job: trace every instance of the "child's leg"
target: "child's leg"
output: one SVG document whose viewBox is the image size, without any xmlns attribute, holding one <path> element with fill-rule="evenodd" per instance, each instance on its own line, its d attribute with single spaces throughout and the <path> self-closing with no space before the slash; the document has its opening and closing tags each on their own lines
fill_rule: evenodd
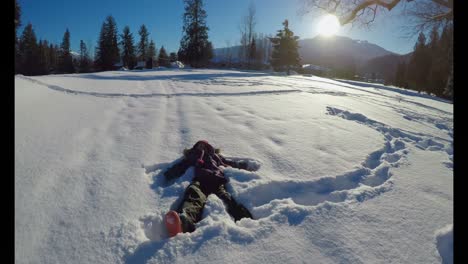
<svg viewBox="0 0 468 264">
<path fill-rule="evenodd" d="M 228 213 L 233 217 L 235 221 L 237 221 L 243 218 L 249 218 L 253 219 L 252 215 L 251 214 L 246 207 L 241 204 L 237 203 L 230 193 L 227 192 L 224 185 L 221 185 L 215 194 L 226 204 Z"/>
<path fill-rule="evenodd" d="M 179 213 L 182 223 L 184 232 L 194 232 L 195 228 L 194 224 L 200 221 L 202 216 L 202 212 L 207 200 L 207 196 L 201 191 L 199 182 L 194 182 L 189 185 L 185 191 L 184 198 L 182 202 L 177 211 Z"/>
</svg>

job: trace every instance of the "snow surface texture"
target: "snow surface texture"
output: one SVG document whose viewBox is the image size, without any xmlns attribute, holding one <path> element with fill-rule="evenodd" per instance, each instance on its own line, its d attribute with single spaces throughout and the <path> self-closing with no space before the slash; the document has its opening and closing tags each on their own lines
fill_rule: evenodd
<svg viewBox="0 0 468 264">
<path fill-rule="evenodd" d="M 316 263 L 452 263 L 453 239 L 453 105 L 446 101 L 392 87 L 362 83 L 347 83 L 318 77 L 282 76 L 267 73 L 221 70 L 160 69 L 139 71 L 114 71 L 102 73 L 15 77 L 15 263 L 308 263 L 312 260 Z M 225 168 L 225 173 L 229 179 L 228 190 L 253 213 L 254 218 L 234 222 L 218 197 L 210 195 L 196 232 L 181 234 L 169 239 L 162 220 L 165 213 L 178 205 L 193 176 L 193 168 L 189 168 L 183 176 L 171 182 L 165 182 L 163 172 L 181 158 L 182 151 L 201 139 L 207 139 L 227 157 L 247 160 L 252 171 Z"/>
</svg>

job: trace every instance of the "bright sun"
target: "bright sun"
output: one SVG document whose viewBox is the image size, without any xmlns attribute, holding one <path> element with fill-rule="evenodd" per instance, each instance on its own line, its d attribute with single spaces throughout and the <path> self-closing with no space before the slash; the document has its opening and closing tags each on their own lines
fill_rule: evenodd
<svg viewBox="0 0 468 264">
<path fill-rule="evenodd" d="M 327 36 L 332 36 L 337 33 L 340 27 L 340 24 L 336 16 L 329 14 L 322 18 L 318 24 L 318 31 L 320 35 Z"/>
</svg>

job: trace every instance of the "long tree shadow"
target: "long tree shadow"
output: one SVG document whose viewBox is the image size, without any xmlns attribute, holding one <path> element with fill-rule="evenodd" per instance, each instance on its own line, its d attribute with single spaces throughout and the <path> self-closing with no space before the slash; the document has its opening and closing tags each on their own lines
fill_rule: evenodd
<svg viewBox="0 0 468 264">
<path fill-rule="evenodd" d="M 402 94 L 404 95 L 417 97 L 429 99 L 441 102 L 453 104 L 454 103 L 449 100 L 445 99 L 434 96 L 431 95 L 418 93 L 417 91 L 407 90 L 400 88 L 394 88 L 378 84 L 366 83 L 349 80 L 336 79 L 336 82 L 337 81 L 358 86 L 363 87 L 370 87 L 383 90 L 386 90 Z"/>
<path fill-rule="evenodd" d="M 341 80 L 334 80 L 330 79 L 330 81 L 320 80 L 313 80 L 313 82 L 325 83 L 327 84 L 336 85 L 341 87 L 350 88 L 356 90 L 363 91 L 368 93 L 393 99 L 395 99 L 395 96 L 387 95 L 380 93 L 369 90 L 371 89 L 366 89 L 366 87 L 362 85 L 356 85 L 352 84 L 352 83 Z M 451 115 L 452 113 L 418 102 L 413 101 L 403 98 L 399 98 L 399 100 L 408 103 L 431 110 L 437 111 L 442 113 Z M 453 104 L 453 102 L 441 98 L 418 94 L 411 93 L 410 95 L 416 97 L 425 98 L 434 100 L 447 103 Z M 388 90 L 396 92 L 396 93 L 405 94 L 404 90 L 402 91 L 396 88 L 392 88 L 379 86 L 373 88 L 377 89 Z M 343 83 L 354 85 L 355 86 L 346 85 Z M 330 82 L 332 81 L 340 82 L 338 83 Z M 362 88 L 358 88 L 358 86 Z M 405 91 L 409 93 L 409 91 Z M 373 85 L 376 86 L 378 85 Z"/>
</svg>

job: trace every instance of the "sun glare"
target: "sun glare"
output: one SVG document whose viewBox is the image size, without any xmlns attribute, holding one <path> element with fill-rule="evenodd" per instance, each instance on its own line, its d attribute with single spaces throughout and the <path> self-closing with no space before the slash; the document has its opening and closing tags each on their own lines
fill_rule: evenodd
<svg viewBox="0 0 468 264">
<path fill-rule="evenodd" d="M 329 14 L 322 18 L 318 24 L 318 31 L 320 35 L 329 37 L 335 35 L 339 29 L 340 28 L 340 24 L 336 16 Z"/>
</svg>

